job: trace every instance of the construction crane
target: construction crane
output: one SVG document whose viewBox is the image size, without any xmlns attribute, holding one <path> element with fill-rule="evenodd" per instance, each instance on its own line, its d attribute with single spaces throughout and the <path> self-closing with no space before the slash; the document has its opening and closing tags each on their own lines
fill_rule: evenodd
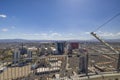
<svg viewBox="0 0 120 80">
<path fill-rule="evenodd" d="M 120 53 L 111 46 L 103 40 L 97 35 L 95 34 L 97 33 L 91 32 L 91 36 L 92 35 L 102 43 L 106 46 L 117 54 L 118 54 Z"/>
<path fill-rule="evenodd" d="M 119 73 L 120 65 L 120 52 L 119 52 L 116 50 L 106 42 L 103 40 L 97 35 L 95 34 L 97 33 L 91 32 L 91 36 L 92 35 L 103 44 L 113 51 L 117 54 L 118 54 L 118 59 L 117 66 L 117 70 Z"/>
<path fill-rule="evenodd" d="M 116 50 L 106 42 L 98 36 L 95 32 L 96 31 L 104 26 L 105 25 L 111 21 L 115 18 L 119 16 L 120 14 L 119 12 L 118 14 L 117 14 L 110 19 L 106 22 L 104 23 L 95 30 L 95 31 L 91 32 L 92 37 L 93 36 L 102 43 L 102 44 L 106 46 L 114 52 L 116 53 L 114 54 L 118 54 L 118 59 L 117 66 L 117 70 L 119 73 L 120 69 L 120 52 Z"/>
</svg>

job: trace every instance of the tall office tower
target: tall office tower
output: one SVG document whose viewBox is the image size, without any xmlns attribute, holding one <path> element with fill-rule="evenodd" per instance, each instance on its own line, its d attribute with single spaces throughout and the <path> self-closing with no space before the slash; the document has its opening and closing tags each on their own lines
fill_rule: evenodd
<svg viewBox="0 0 120 80">
<path fill-rule="evenodd" d="M 32 59 L 32 51 L 29 51 L 28 49 L 27 53 L 28 57 L 27 56 L 28 59 L 26 60 L 31 61 Z"/>
<path fill-rule="evenodd" d="M 15 50 L 13 54 L 13 63 L 15 64 L 19 62 L 20 60 L 20 51 L 19 50 Z"/>
<path fill-rule="evenodd" d="M 57 42 L 56 44 L 57 54 L 63 54 L 64 52 L 64 43 L 60 42 Z"/>
<path fill-rule="evenodd" d="M 88 56 L 83 55 L 85 56 L 81 56 L 79 59 L 80 63 L 79 61 L 79 73 L 87 73 L 88 69 L 88 65 L 87 67 L 88 63 L 87 60 L 88 62 L 87 57 Z"/>
</svg>

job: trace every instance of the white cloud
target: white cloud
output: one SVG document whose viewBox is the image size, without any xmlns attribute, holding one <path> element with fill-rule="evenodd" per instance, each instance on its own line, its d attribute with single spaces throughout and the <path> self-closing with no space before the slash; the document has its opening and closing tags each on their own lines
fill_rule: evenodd
<svg viewBox="0 0 120 80">
<path fill-rule="evenodd" d="M 8 17 L 4 14 L 0 14 L 0 18 L 5 18 Z"/>
<path fill-rule="evenodd" d="M 118 32 L 117 35 L 120 36 L 120 32 Z"/>
<path fill-rule="evenodd" d="M 42 33 L 39 35 L 44 36 L 48 36 L 48 34 L 46 33 Z"/>
<path fill-rule="evenodd" d="M 53 33 L 51 34 L 49 35 L 51 36 L 63 36 L 59 33 Z"/>
<path fill-rule="evenodd" d="M 62 36 L 60 33 L 48 33 L 50 34 L 46 33 L 23 33 L 22 36 L 28 38 L 26 37 L 33 38 L 34 36 L 34 39 L 48 39 L 52 40 L 57 39 L 62 39 L 61 35 Z"/>
<path fill-rule="evenodd" d="M 41 34 L 36 33 L 32 35 L 38 36 Z"/>
<path fill-rule="evenodd" d="M 120 32 L 113 33 L 111 32 L 99 32 L 98 35 L 104 38 L 114 39 L 119 38 L 120 38 Z"/>
<path fill-rule="evenodd" d="M 33 34 L 29 33 L 31 34 L 27 33 L 23 33 L 22 35 L 27 36 L 39 36 L 41 34 L 35 33 Z"/>
<path fill-rule="evenodd" d="M 115 34 L 107 32 L 105 32 L 99 35 L 106 37 L 111 37 L 117 35 Z"/>
<path fill-rule="evenodd" d="M 24 34 L 22 34 L 23 36 L 27 38 L 27 37 L 32 38 L 34 37 L 34 39 L 42 39 L 55 40 L 65 40 L 76 39 L 80 40 L 78 39 L 83 40 L 87 40 L 88 37 L 84 36 L 86 35 L 76 34 L 70 33 L 64 34 L 64 35 L 60 33 L 55 32 L 53 33 L 48 33 L 50 34 L 46 33 L 36 33 L 30 34 L 32 33 L 28 34 L 30 33 Z"/>
<path fill-rule="evenodd" d="M 74 34 L 72 33 L 67 34 L 70 36 L 74 36 Z"/>
<path fill-rule="evenodd" d="M 47 37 L 52 35 L 54 34 L 42 33 L 24 33 L 21 35 L 26 36 L 34 36 Z"/>
<path fill-rule="evenodd" d="M 85 34 L 90 34 L 90 32 L 85 32 Z"/>
<path fill-rule="evenodd" d="M 32 34 L 28 34 L 24 33 L 21 35 L 28 36 Z"/>
<path fill-rule="evenodd" d="M 20 34 L 22 33 L 16 34 L 11 35 L 14 37 L 17 38 L 29 39 L 33 39 L 38 40 L 42 39 L 45 40 L 43 39 L 48 40 L 84 40 L 93 39 L 92 35 L 88 35 L 89 32 L 81 32 L 80 34 L 76 33 L 65 33 L 67 34 L 63 33 L 59 33 L 55 32 L 51 33 L 47 32 L 49 33 L 30 33 Z M 120 38 L 120 32 L 113 33 L 109 32 L 100 32 L 102 33 L 97 33 L 99 36 L 104 38 L 107 39 L 107 38 L 110 39 Z M 6 31 L 5 28 L 4 31 Z M 19 35 L 17 37 L 16 35 Z M 15 35 L 15 36 L 13 36 L 14 35 Z"/>
<path fill-rule="evenodd" d="M 3 28 L 2 30 L 3 32 L 7 32 L 9 30 L 7 28 Z"/>
</svg>

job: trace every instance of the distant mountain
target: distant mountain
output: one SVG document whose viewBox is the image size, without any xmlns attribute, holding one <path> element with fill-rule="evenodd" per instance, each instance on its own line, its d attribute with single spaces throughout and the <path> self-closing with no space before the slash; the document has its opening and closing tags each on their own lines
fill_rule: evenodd
<svg viewBox="0 0 120 80">
<path fill-rule="evenodd" d="M 106 41 L 111 42 L 120 42 L 120 39 L 106 39 Z"/>
<path fill-rule="evenodd" d="M 96 39 L 90 40 L 33 40 L 19 39 L 0 39 L 1 44 L 2 43 L 11 42 L 54 42 L 59 41 L 59 42 L 63 41 L 72 42 L 100 42 Z M 106 42 L 120 42 L 120 39 L 105 39 Z"/>
<path fill-rule="evenodd" d="M 30 40 L 20 39 L 0 39 L 0 42 L 28 42 Z"/>
<path fill-rule="evenodd" d="M 120 39 L 102 39 L 106 42 L 120 42 Z M 94 42 L 100 42 L 96 39 L 91 39 L 93 40 L 89 40 L 87 41 Z"/>
<path fill-rule="evenodd" d="M 31 42 L 54 42 L 59 40 L 32 40 L 20 39 L 0 39 L 0 42 L 4 43 L 9 42 L 7 43 L 12 42 L 24 42 L 22 43 L 26 42 L 28 43 Z"/>
</svg>

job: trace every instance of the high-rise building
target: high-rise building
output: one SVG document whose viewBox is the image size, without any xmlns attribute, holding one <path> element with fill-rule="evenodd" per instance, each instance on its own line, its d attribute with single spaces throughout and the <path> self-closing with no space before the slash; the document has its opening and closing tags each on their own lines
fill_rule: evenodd
<svg viewBox="0 0 120 80">
<path fill-rule="evenodd" d="M 64 52 L 64 43 L 60 42 L 57 42 L 56 45 L 57 53 L 59 54 L 63 54 Z"/>
<path fill-rule="evenodd" d="M 20 51 L 19 50 L 15 50 L 13 54 L 13 63 L 15 64 L 19 62 L 20 58 Z"/>
<path fill-rule="evenodd" d="M 32 51 L 29 51 L 28 49 L 27 54 L 28 61 L 31 61 L 32 59 Z"/>
<path fill-rule="evenodd" d="M 73 42 L 71 43 L 70 44 L 72 49 L 78 49 L 79 47 L 79 43 L 77 42 Z"/>
<path fill-rule="evenodd" d="M 87 56 L 83 55 L 85 56 L 82 56 L 78 59 L 80 59 L 79 62 L 80 60 L 79 65 L 79 73 L 87 73 L 88 68 L 87 65 L 88 65 L 87 62 Z"/>
</svg>

